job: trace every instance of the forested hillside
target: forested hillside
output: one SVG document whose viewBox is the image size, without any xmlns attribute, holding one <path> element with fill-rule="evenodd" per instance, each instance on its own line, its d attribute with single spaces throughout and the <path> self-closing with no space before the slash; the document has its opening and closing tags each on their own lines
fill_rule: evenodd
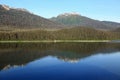
<svg viewBox="0 0 120 80">
<path fill-rule="evenodd" d="M 115 29 L 120 27 L 120 23 L 113 22 L 107 21 L 102 21 L 96 20 L 83 16 L 79 14 L 73 13 L 63 13 L 65 14 L 61 14 L 56 17 L 51 18 L 50 20 L 53 21 L 64 24 L 64 25 L 73 26 L 75 27 L 78 26 L 80 27 L 81 26 L 93 28 L 98 29 L 106 30 L 110 30 Z"/>
<path fill-rule="evenodd" d="M 5 27 L 10 28 L 8 27 L 13 28 L 60 28 L 64 26 L 60 24 L 59 24 L 44 18 L 36 15 L 24 9 L 18 8 L 11 8 L 8 6 L 4 5 L 0 5 L 0 29 L 1 27 Z"/>
<path fill-rule="evenodd" d="M 113 29 L 113 27 L 109 26 L 108 25 L 113 25 L 109 22 L 104 22 L 104 24 L 101 24 L 101 22 L 96 20 L 91 19 L 86 17 L 84 17 L 78 14 L 66 14 L 60 15 L 56 18 L 53 18 L 52 21 L 36 15 L 30 12 L 25 9 L 17 8 L 11 8 L 8 6 L 4 5 L 0 5 L 0 40 L 111 40 L 120 39 L 119 31 L 113 31 L 101 30 L 104 29 Z M 119 23 L 118 22 L 118 26 L 113 30 L 119 30 L 117 27 L 119 27 Z M 105 23 L 110 23 L 106 26 Z M 53 22 L 57 20 L 58 20 L 58 22 Z M 62 23 L 59 23 L 59 21 L 62 22 Z M 65 24 L 62 24 L 63 22 Z M 115 22 L 114 25 L 116 24 Z M 66 25 L 67 24 L 69 25 Z M 85 26 L 82 26 L 83 25 Z"/>
</svg>

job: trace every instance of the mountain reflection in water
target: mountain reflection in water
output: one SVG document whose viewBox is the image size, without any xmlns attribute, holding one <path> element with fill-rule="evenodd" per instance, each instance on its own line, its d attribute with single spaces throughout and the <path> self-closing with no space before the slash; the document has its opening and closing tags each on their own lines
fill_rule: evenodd
<svg viewBox="0 0 120 80">
<path fill-rule="evenodd" d="M 22 70 L 23 68 L 26 75 L 29 72 L 31 72 L 27 70 L 31 69 L 32 73 L 28 75 L 33 75 L 33 77 L 27 78 L 26 79 L 32 80 L 36 75 L 36 77 L 36 79 L 52 80 L 61 79 L 65 80 L 70 78 L 72 80 L 76 79 L 79 80 L 79 79 L 86 80 L 90 80 L 90 79 L 94 80 L 97 79 L 93 76 L 95 76 L 99 79 L 96 80 L 101 80 L 105 78 L 107 79 L 105 80 L 120 80 L 120 70 L 118 70 L 120 66 L 119 60 L 120 54 L 120 44 L 116 43 L 29 43 L 31 44 L 26 43 L 22 44 L 22 43 L 15 44 L 9 43 L 10 44 L 1 43 L 0 46 L 0 80 L 2 79 L 4 80 L 9 79 L 13 80 L 18 80 L 18 78 L 14 76 L 12 74 L 14 74 L 12 72 L 16 71 L 17 73 L 21 73 Z M 11 70 L 12 76 L 6 76 L 9 78 L 5 78 L 5 75 L 2 74 L 10 74 L 6 71 L 8 71 L 10 72 Z M 60 78 L 59 74 L 60 76 L 64 75 L 69 76 L 69 78 L 67 77 Z M 21 80 L 25 80 L 24 79 L 25 76 L 21 76 Z M 37 76 L 37 75 L 42 74 L 45 76 Z M 56 77 L 50 77 L 51 74 L 51 76 L 55 75 L 54 76 L 56 75 Z M 84 77 L 88 75 L 88 79 Z M 50 79 L 48 79 L 44 77 L 48 77 Z M 91 74 L 93 71 L 93 75 Z M 16 70 L 17 68 L 18 72 Z M 115 68 L 114 70 L 112 69 Z M 38 71 L 40 70 L 41 72 Z M 37 71 L 39 72 L 34 72 Z M 100 76 L 101 78 L 98 77 Z M 111 65 L 112 63 L 112 67 Z M 71 72 L 72 70 L 72 74 Z"/>
</svg>

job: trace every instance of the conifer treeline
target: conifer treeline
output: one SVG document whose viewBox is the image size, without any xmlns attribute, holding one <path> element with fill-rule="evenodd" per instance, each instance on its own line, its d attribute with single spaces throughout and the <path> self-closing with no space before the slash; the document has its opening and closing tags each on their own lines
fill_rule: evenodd
<svg viewBox="0 0 120 80">
<path fill-rule="evenodd" d="M 114 40 L 118 39 L 116 40 L 120 39 L 120 35 L 119 35 L 120 33 L 118 32 L 103 31 L 97 30 L 91 28 L 75 27 L 77 28 L 64 29 L 52 31 L 44 30 L 22 30 L 16 31 L 18 30 L 14 31 L 0 31 L 0 40 Z"/>
</svg>

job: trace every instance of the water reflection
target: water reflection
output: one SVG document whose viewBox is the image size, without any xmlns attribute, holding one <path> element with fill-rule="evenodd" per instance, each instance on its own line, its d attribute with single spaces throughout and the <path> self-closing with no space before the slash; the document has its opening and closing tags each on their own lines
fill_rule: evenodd
<svg viewBox="0 0 120 80">
<path fill-rule="evenodd" d="M 4 66 L 13 65 L 23 65 L 34 60 L 45 57 L 51 55 L 49 56 L 54 56 L 60 59 L 65 61 L 76 62 L 83 58 L 88 57 L 88 56 L 100 53 L 106 54 L 104 53 L 110 53 L 120 51 L 120 44 L 101 43 L 71 43 L 72 44 L 66 43 L 56 43 L 58 44 L 50 43 L 34 44 L 30 43 L 32 44 L 22 44 L 18 43 L 20 44 L 0 44 L 0 60 L 1 66 L 0 64 L 0 69 L 4 68 Z"/>
<path fill-rule="evenodd" d="M 0 70 L 1 70 L 0 74 L 0 78 L 4 79 L 5 80 L 9 79 L 14 80 L 22 80 L 26 79 L 33 80 L 34 77 L 34 79 L 51 80 L 69 80 L 67 79 L 74 80 L 81 80 L 79 79 L 86 80 L 91 80 L 89 79 L 96 80 L 104 80 L 106 77 L 106 80 L 120 80 L 120 71 L 119 69 L 120 65 L 119 60 L 120 62 L 120 44 L 114 43 L 45 43 L 37 44 L 39 43 L 33 44 L 34 43 L 29 44 L 25 43 L 27 44 L 18 43 L 20 44 L 0 44 Z M 8 74 L 7 79 L 5 75 L 5 74 Z M 27 78 L 28 75 L 32 75 L 28 77 Z M 25 75 L 22 74 L 24 73 Z"/>
</svg>

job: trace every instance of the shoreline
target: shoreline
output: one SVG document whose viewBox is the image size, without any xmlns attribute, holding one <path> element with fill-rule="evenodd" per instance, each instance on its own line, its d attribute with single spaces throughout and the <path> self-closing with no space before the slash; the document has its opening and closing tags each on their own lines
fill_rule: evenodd
<svg viewBox="0 0 120 80">
<path fill-rule="evenodd" d="M 8 41 L 3 40 L 5 41 L 1 40 L 0 43 L 60 43 L 64 42 L 68 43 L 66 42 L 70 43 L 75 42 L 75 43 L 84 42 L 111 42 L 115 40 L 6 40 Z"/>
</svg>

